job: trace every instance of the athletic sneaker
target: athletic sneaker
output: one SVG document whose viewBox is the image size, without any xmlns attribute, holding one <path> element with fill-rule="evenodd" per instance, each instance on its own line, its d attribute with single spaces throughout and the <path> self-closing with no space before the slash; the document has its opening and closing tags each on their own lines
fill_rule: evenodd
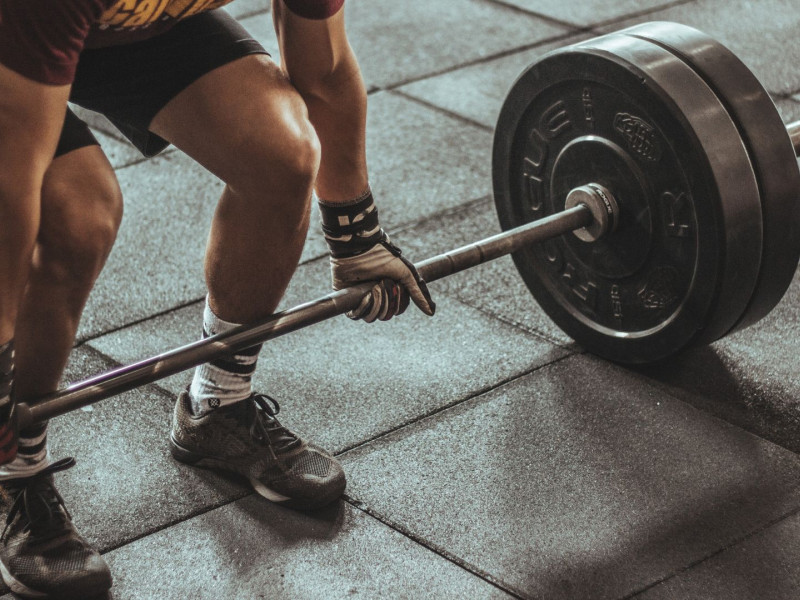
<svg viewBox="0 0 800 600">
<path fill-rule="evenodd" d="M 5 527 L 0 538 L 0 571 L 3 580 L 15 594 L 26 598 L 79 599 L 84 600 L 105 594 L 112 584 L 110 570 L 100 555 L 76 531 L 71 521 L 71 517 L 53 483 L 53 473 L 70 468 L 76 463 L 73 458 L 67 458 L 53 463 L 34 476 L 3 481 L 1 487 L 8 496 L 0 513 L 5 519 Z"/>
<path fill-rule="evenodd" d="M 177 460 L 191 465 L 227 470 L 245 476 L 258 493 L 273 502 L 301 509 L 317 508 L 332 502 L 341 496 L 346 486 L 345 476 L 341 465 L 325 451 L 307 442 L 280 424 L 276 417 L 279 411 L 278 402 L 267 395 L 253 394 L 243 401 L 213 409 L 198 418 L 191 411 L 191 400 L 188 390 L 178 396 L 175 409 L 171 437 L 171 453 Z"/>
</svg>

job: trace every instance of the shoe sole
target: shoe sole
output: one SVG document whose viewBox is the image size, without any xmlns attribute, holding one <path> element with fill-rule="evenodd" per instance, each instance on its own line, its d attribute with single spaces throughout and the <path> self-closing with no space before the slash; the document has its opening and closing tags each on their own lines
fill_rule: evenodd
<svg viewBox="0 0 800 600">
<path fill-rule="evenodd" d="M 0 560 L 0 576 L 5 584 L 9 587 L 12 592 L 20 597 L 32 600 L 85 600 L 107 598 L 109 590 L 111 589 L 111 583 L 105 588 L 99 589 L 88 594 L 84 591 L 76 592 L 65 595 L 64 590 L 60 589 L 56 592 L 50 594 L 33 589 L 27 586 L 12 576 L 4 562 Z"/>
<path fill-rule="evenodd" d="M 339 499 L 344 492 L 345 486 L 325 496 L 312 499 L 301 499 L 284 496 L 265 486 L 261 481 L 243 474 L 219 459 L 196 453 L 181 446 L 170 434 L 170 448 L 173 458 L 182 463 L 195 467 L 226 471 L 246 478 L 257 493 L 273 503 L 292 508 L 308 510 L 324 507 Z"/>
<path fill-rule="evenodd" d="M 14 578 L 8 570 L 4 562 L 0 561 L 0 575 L 3 581 L 10 589 L 13 593 L 25 598 L 36 599 L 45 599 L 49 597 L 46 593 L 37 591 L 30 588 Z"/>
</svg>

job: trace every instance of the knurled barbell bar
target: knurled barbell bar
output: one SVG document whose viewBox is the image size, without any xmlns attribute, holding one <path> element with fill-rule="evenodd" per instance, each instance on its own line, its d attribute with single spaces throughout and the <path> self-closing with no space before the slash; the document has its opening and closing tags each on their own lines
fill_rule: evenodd
<svg viewBox="0 0 800 600">
<path fill-rule="evenodd" d="M 603 357 L 623 363 L 655 362 L 692 346 L 709 343 L 759 320 L 777 304 L 792 280 L 800 258 L 800 171 L 796 160 L 800 146 L 800 121 L 786 127 L 765 89 L 739 59 L 717 41 L 694 29 L 674 23 L 649 23 L 551 52 L 528 68 L 511 88 L 500 114 L 494 138 L 493 175 L 495 202 L 504 232 L 418 263 L 421 276 L 430 282 L 510 253 L 528 288 L 549 316 L 582 346 Z M 35 403 L 18 405 L 21 426 L 45 420 L 354 309 L 372 285 L 367 282 L 276 314 L 260 322 L 211 337 L 71 385 Z"/>
<path fill-rule="evenodd" d="M 31 405 L 19 403 L 17 407 L 21 429 L 32 422 L 43 421 L 166 377 L 238 350 L 244 349 L 355 309 L 374 283 L 363 283 L 358 285 L 331 293 L 315 300 L 275 314 L 257 323 L 238 327 L 227 332 L 208 337 L 131 365 L 121 367 L 69 386 Z M 601 236 L 602 231 L 593 227 L 594 214 L 599 210 L 588 206 L 595 196 L 588 196 L 583 203 L 559 213 L 467 245 L 418 263 L 416 267 L 424 280 L 431 282 L 516 251 L 525 246 L 589 226 Z"/>
</svg>

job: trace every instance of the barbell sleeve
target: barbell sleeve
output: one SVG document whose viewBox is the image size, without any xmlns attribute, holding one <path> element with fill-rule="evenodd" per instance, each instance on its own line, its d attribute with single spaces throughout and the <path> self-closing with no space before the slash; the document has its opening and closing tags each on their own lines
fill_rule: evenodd
<svg viewBox="0 0 800 600">
<path fill-rule="evenodd" d="M 124 366 L 73 384 L 29 404 L 20 402 L 17 406 L 20 428 L 55 417 L 164 378 L 227 354 L 253 346 L 355 309 L 375 283 L 366 282 L 355 286 L 334 292 L 315 300 L 277 313 L 257 323 L 237 327 L 227 332 L 208 337 L 130 365 Z M 522 248 L 590 225 L 594 218 L 588 206 L 581 204 L 564 211 L 464 246 L 420 262 L 416 266 L 423 280 L 431 282 L 514 252 Z"/>
<path fill-rule="evenodd" d="M 787 129 L 793 146 L 794 150 L 796 156 L 800 156 L 800 121 L 796 121 L 787 125 Z"/>
</svg>

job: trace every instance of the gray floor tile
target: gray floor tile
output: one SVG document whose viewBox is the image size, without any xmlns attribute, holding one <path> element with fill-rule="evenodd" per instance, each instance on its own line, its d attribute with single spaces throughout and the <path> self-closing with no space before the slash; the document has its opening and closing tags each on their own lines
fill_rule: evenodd
<svg viewBox="0 0 800 600">
<path fill-rule="evenodd" d="M 788 93 L 800 90 L 800 71 L 796 67 L 800 62 L 800 47 L 795 43 L 796 32 L 800 26 L 800 15 L 794 0 L 766 0 L 755 3 L 745 0 L 700 0 L 643 16 L 628 22 L 615 24 L 607 29 L 614 30 L 644 21 L 676 21 L 702 30 L 727 46 L 747 65 L 771 93 Z"/>
<path fill-rule="evenodd" d="M 173 400 L 160 391 L 145 387 L 53 419 L 50 423 L 48 437 L 52 459 L 74 456 L 77 464 L 71 469 L 55 476 L 56 483 L 77 528 L 93 546 L 104 552 L 192 515 L 251 493 L 250 488 L 237 481 L 178 464 L 170 457 L 167 444 Z M 115 366 L 87 347 L 80 347 L 73 351 L 64 378 L 65 383 L 81 380 L 108 370 Z M 1 583 L 0 595 L 9 590 Z M 4 595 L 2 600 L 12 600 L 12 595 Z"/>
<path fill-rule="evenodd" d="M 465 63 L 564 34 L 569 30 L 484 0 L 452 0 L 445 2 L 429 2 L 425 0 L 410 0 L 400 3 L 383 0 L 348 0 L 345 6 L 348 36 L 361 66 L 368 87 L 387 87 L 453 68 Z M 271 24 L 255 17 L 242 22 L 248 29 L 274 55 L 277 46 Z"/>
<path fill-rule="evenodd" d="M 370 112 L 368 118 L 367 151 L 373 189 L 383 224 L 391 228 L 421 221 L 445 209 L 455 207 L 488 194 L 491 189 L 491 133 L 479 128 L 389 93 L 370 95 Z"/>
<path fill-rule="evenodd" d="M 591 0 L 580 2 L 566 2 L 556 3 L 545 0 L 502 0 L 507 4 L 512 5 L 539 15 L 543 15 L 582 27 L 592 26 L 599 23 L 616 20 L 626 16 L 654 11 L 666 5 L 672 4 L 672 0 L 618 0 L 614 2 L 608 2 L 601 0 Z"/>
<path fill-rule="evenodd" d="M 766 598 L 773 600 L 796 600 L 800 586 L 800 545 L 800 517 L 796 514 L 731 547 L 686 571 L 680 573 L 638 596 L 636 600 L 671 600 L 677 598 L 690 598 L 696 600 L 762 600 Z"/>
<path fill-rule="evenodd" d="M 79 331 L 79 337 L 84 337 L 146 317 L 185 302 L 202 297 L 205 293 L 202 270 L 204 247 L 216 201 L 222 189 L 219 181 L 180 153 L 171 153 L 156 159 L 119 170 L 117 174 L 122 189 L 125 205 L 123 221 L 113 250 L 87 304 Z"/>
<path fill-rule="evenodd" d="M 366 83 L 369 89 L 389 87 L 430 74 L 457 68 L 459 64 L 469 62 L 568 33 L 568 28 L 554 26 L 534 17 L 525 16 L 501 6 L 479 0 L 458 0 L 447 2 L 429 2 L 414 0 L 397 4 L 384 1 L 385 6 L 377 7 L 376 1 L 350 0 L 345 4 L 348 37 L 356 53 Z M 281 59 L 276 35 L 269 14 L 240 19 L 246 29 L 260 42 L 277 62 Z"/>
<path fill-rule="evenodd" d="M 93 131 L 94 134 L 112 166 L 116 169 L 141 161 L 144 159 L 140 152 L 133 146 L 101 131 Z"/>
<path fill-rule="evenodd" d="M 497 59 L 468 66 L 464 68 L 402 86 L 399 91 L 425 101 L 493 129 L 503 102 L 512 84 L 526 68 L 547 52 L 556 48 L 585 39 L 588 36 L 572 36 L 553 44 L 548 44 L 540 47 L 511 54 Z"/>
<path fill-rule="evenodd" d="M 446 2 L 430 2 L 426 0 L 410 0 L 400 3 L 383 0 L 352 0 L 347 3 L 349 36 L 369 84 L 385 87 L 418 78 L 521 46 L 531 44 L 566 33 L 566 29 L 482 0 L 454 0 Z"/>
<path fill-rule="evenodd" d="M 115 577 L 113 600 L 136 600 L 174 598 L 197 600 L 315 599 L 328 600 L 351 598 L 375 599 L 450 598 L 498 599 L 511 597 L 346 504 L 335 509 L 306 515 L 272 506 L 259 498 L 249 497 L 115 550 L 106 556 Z"/>
<path fill-rule="evenodd" d="M 271 0 L 236 0 L 225 6 L 225 10 L 238 19 L 239 19 L 247 15 L 252 15 L 255 13 L 269 13 L 271 9 Z M 270 18 L 268 14 L 267 17 Z"/>
<path fill-rule="evenodd" d="M 349 494 L 371 512 L 435 547 L 443 548 L 478 572 L 487 573 L 525 598 L 621 598 L 728 546 L 732 542 L 798 509 L 800 459 L 794 454 L 742 432 L 636 380 L 610 364 L 578 355 L 549 367 L 343 455 L 350 478 Z"/>
<path fill-rule="evenodd" d="M 643 369 L 643 373 L 667 386 L 669 391 L 699 407 L 795 451 L 800 453 L 800 376 L 798 372 L 798 340 L 800 336 L 800 276 L 796 276 L 788 292 L 774 310 L 757 324 L 727 337 L 710 346 L 691 350 L 659 366 Z"/>
<path fill-rule="evenodd" d="M 565 351 L 486 316 L 442 295 L 436 316 L 431 319 L 414 310 L 391 322 L 368 325 L 339 317 L 301 330 L 268 343 L 263 351 L 253 386 L 276 397 L 284 410 L 283 424 L 298 429 L 332 451 L 352 446 L 392 428 L 398 427 L 425 414 L 563 356 Z M 94 340 L 90 344 L 119 362 L 128 363 L 195 340 L 200 329 L 202 306 L 197 305 Z M 163 385 L 177 393 L 190 379 L 190 374 L 171 377 Z"/>
</svg>

